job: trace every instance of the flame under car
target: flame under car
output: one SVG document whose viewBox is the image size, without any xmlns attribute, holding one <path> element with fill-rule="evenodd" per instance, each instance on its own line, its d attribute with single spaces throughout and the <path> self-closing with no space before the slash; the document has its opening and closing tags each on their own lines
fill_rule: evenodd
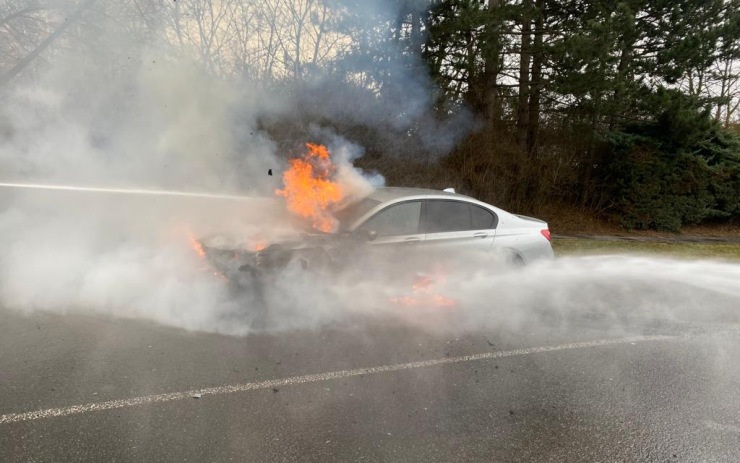
<svg viewBox="0 0 740 463">
<path fill-rule="evenodd" d="M 211 264 L 222 274 L 235 281 L 265 276 L 291 265 L 314 271 L 338 268 L 356 261 L 357 253 L 368 249 L 384 251 L 390 260 L 397 259 L 406 251 L 421 253 L 445 252 L 449 254 L 484 253 L 504 256 L 509 263 L 523 265 L 542 259 L 551 259 L 553 255 L 547 223 L 537 219 L 513 214 L 470 197 L 452 192 L 412 188 L 379 188 L 368 196 L 336 212 L 335 216 L 339 224 L 337 231 L 330 233 L 316 231 L 297 235 L 290 239 L 274 242 L 257 251 L 231 245 L 225 240 L 201 240 L 203 250 Z"/>
</svg>

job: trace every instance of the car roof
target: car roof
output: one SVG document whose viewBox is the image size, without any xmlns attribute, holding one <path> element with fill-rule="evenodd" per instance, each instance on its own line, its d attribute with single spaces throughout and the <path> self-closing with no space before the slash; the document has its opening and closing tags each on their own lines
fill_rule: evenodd
<svg viewBox="0 0 740 463">
<path fill-rule="evenodd" d="M 425 197 L 454 198 L 459 198 L 472 199 L 464 195 L 437 190 L 420 188 L 392 187 L 386 187 L 382 188 L 377 188 L 373 193 L 369 195 L 369 198 L 379 201 L 383 203 L 407 197 L 416 197 L 420 196 Z"/>
</svg>

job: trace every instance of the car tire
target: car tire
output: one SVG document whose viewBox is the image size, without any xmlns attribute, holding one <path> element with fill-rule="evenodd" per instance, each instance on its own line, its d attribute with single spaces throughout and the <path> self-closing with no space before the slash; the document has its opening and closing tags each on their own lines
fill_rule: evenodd
<svg viewBox="0 0 740 463">
<path fill-rule="evenodd" d="M 514 268 L 521 268 L 525 266 L 525 263 L 521 256 L 513 252 L 509 259 L 509 265 Z"/>
</svg>

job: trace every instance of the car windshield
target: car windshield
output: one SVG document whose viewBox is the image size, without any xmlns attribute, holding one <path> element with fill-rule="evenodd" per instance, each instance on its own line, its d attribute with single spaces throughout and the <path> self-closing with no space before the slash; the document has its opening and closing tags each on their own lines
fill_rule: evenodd
<svg viewBox="0 0 740 463">
<path fill-rule="evenodd" d="M 350 204 L 346 207 L 336 212 L 335 217 L 340 221 L 339 231 L 341 232 L 350 230 L 348 229 L 354 222 L 381 202 L 367 197 L 359 201 Z"/>
</svg>

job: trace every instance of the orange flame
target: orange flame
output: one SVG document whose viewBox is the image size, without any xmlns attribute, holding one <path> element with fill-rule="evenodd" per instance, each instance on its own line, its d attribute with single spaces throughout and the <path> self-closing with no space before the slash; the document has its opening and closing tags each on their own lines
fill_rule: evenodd
<svg viewBox="0 0 740 463">
<path fill-rule="evenodd" d="M 332 163 L 328 149 L 324 145 L 306 143 L 307 151 L 301 158 L 289 160 L 290 168 L 283 173 L 284 190 L 276 190 L 276 194 L 285 198 L 288 210 L 297 215 L 310 221 L 312 227 L 324 232 L 330 232 L 335 230 L 338 224 L 336 220 L 331 213 L 330 207 L 340 202 L 344 195 L 341 186 L 332 180 L 336 170 L 336 166 Z"/>
<path fill-rule="evenodd" d="M 257 237 L 253 237 L 247 240 L 246 249 L 251 252 L 258 252 L 264 250 L 268 246 L 269 242 L 262 238 Z"/>
<path fill-rule="evenodd" d="M 410 308 L 421 308 L 419 307 L 429 308 L 433 307 L 438 308 L 454 308 L 458 305 L 455 300 L 435 292 L 434 287 L 436 283 L 434 279 L 429 276 L 421 275 L 416 277 L 412 286 L 413 294 L 391 298 L 391 302 Z"/>
<path fill-rule="evenodd" d="M 454 308 L 458 305 L 455 300 L 440 294 L 423 294 L 425 295 L 403 296 L 396 297 L 391 299 L 391 302 L 410 308 Z"/>
<path fill-rule="evenodd" d="M 190 233 L 188 233 L 188 239 L 191 246 L 196 253 L 199 257 L 199 258 L 203 259 L 207 256 L 206 255 L 205 251 L 201 243 Z"/>
<path fill-rule="evenodd" d="M 200 271 L 207 271 L 217 277 L 224 282 L 228 282 L 229 280 L 223 274 L 218 271 L 213 269 L 207 264 L 206 259 L 206 253 L 204 248 L 201 242 L 190 232 L 188 232 L 187 235 L 188 240 L 191 247 L 195 252 L 201 261 L 202 261 L 198 269 Z"/>
</svg>

